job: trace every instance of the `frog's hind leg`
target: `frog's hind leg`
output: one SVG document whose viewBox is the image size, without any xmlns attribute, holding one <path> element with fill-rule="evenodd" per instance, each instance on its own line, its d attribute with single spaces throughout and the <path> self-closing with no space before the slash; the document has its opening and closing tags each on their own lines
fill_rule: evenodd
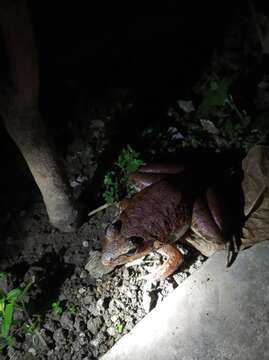
<svg viewBox="0 0 269 360">
<path fill-rule="evenodd" d="M 160 247 L 160 248 L 156 249 L 157 252 L 166 257 L 167 257 L 167 260 L 159 267 L 151 273 L 143 278 L 153 282 L 154 281 L 163 280 L 172 275 L 183 262 L 183 256 L 181 252 L 175 247 L 169 244 L 165 244 Z"/>
<path fill-rule="evenodd" d="M 140 166 L 138 170 L 139 173 L 158 174 L 166 174 L 164 175 L 173 174 L 178 174 L 183 172 L 186 171 L 186 167 L 184 164 L 166 163 L 151 163 L 153 164 L 148 164 Z"/>
<path fill-rule="evenodd" d="M 166 177 L 166 175 L 164 174 L 154 174 L 148 173 L 132 172 L 134 173 L 130 174 L 129 179 L 130 183 L 134 185 L 140 190 L 144 189 L 145 188 L 158 182 Z"/>
<path fill-rule="evenodd" d="M 154 184 L 158 182 L 164 178 L 168 175 L 175 175 L 181 173 L 185 171 L 185 166 L 177 164 L 172 164 L 156 163 L 152 164 L 143 165 L 135 172 L 131 173 L 129 177 L 129 181 L 133 184 L 140 190 L 144 188 Z"/>
</svg>

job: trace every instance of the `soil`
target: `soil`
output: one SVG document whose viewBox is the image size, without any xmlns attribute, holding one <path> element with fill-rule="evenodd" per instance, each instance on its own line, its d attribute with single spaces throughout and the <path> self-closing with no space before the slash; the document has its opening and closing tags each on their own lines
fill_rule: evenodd
<svg viewBox="0 0 269 360">
<path fill-rule="evenodd" d="M 28 186 L 32 189 L 30 193 L 23 181 L 26 193 L 32 197 L 20 202 L 13 211 L 8 200 L 3 212 L 1 227 L 2 238 L 0 260 L 0 270 L 7 275 L 0 280 L 0 288 L 7 292 L 18 287 L 24 288 L 28 283 L 33 282 L 23 301 L 29 315 L 24 315 L 17 309 L 13 318 L 21 323 L 12 326 L 10 334 L 12 338 L 12 345 L 4 348 L 0 355 L 0 359 L 97 359 L 112 347 L 117 340 L 127 333 L 149 312 L 205 261 L 205 258 L 192 248 L 180 246 L 185 255 L 184 265 L 172 276 L 164 281 L 152 283 L 145 276 L 163 261 L 161 254 L 153 253 L 133 263 L 113 269 L 103 267 L 100 260 L 102 239 L 107 225 L 116 217 L 118 211 L 114 206 L 85 219 L 81 227 L 76 232 L 65 234 L 53 229 L 49 223 L 44 203 L 33 182 L 29 179 Z M 99 157 L 109 146 L 109 137 L 106 130 L 111 126 L 111 118 L 104 117 L 92 119 L 89 126 L 87 122 L 82 126 L 80 134 L 74 138 L 67 148 L 65 162 L 68 178 L 76 199 L 87 199 L 87 187 L 99 170 L 97 166 Z M 56 306 L 53 311 L 54 302 Z"/>
<path fill-rule="evenodd" d="M 19 286 L 23 287 L 34 278 L 34 283 L 25 300 L 26 306 L 32 320 L 37 322 L 36 327 L 47 346 L 41 343 L 36 333 L 26 333 L 20 329 L 13 330 L 14 342 L 0 358 L 7 359 L 97 359 L 109 349 L 121 337 L 132 329 L 136 323 L 140 320 L 194 271 L 201 266 L 205 258 L 193 250 L 185 248 L 186 258 L 184 265 L 180 270 L 167 280 L 155 283 L 150 283 L 142 278 L 155 266 L 161 261 L 160 255 L 152 253 L 135 264 L 119 267 L 110 272 L 101 266 L 100 259 L 101 241 L 106 226 L 115 216 L 115 209 L 111 208 L 90 218 L 76 233 L 63 234 L 51 228 L 43 203 L 41 200 L 35 202 L 29 210 L 22 212 L 16 220 L 7 238 L 6 246 L 10 253 L 5 262 L 1 260 L 1 268 L 10 274 L 0 285 L 7 290 Z M 56 314 L 52 309 L 53 302 L 59 302 L 61 309 L 61 314 Z M 17 313 L 14 318 L 18 319 L 21 315 Z M 10 244 L 17 246 L 10 248 Z"/>
</svg>

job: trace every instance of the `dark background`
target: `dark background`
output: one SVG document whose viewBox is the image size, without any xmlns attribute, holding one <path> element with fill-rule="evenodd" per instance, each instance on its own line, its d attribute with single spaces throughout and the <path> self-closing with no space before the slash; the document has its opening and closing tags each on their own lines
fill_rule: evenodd
<svg viewBox="0 0 269 360">
<path fill-rule="evenodd" d="M 116 136 L 120 142 L 135 142 L 142 128 L 149 123 L 159 123 L 163 121 L 169 105 L 179 98 L 191 99 L 193 86 L 198 81 L 202 73 L 209 64 L 213 53 L 220 51 L 223 47 L 228 28 L 243 14 L 249 14 L 249 8 L 244 1 L 231 2 L 227 1 L 168 1 L 146 7 L 131 3 L 119 4 L 104 2 L 93 3 L 85 2 L 51 2 L 31 1 L 31 7 L 40 67 L 40 107 L 51 134 L 55 141 L 60 153 L 64 154 L 66 148 L 72 139 L 72 134 L 68 133 L 67 124 L 78 122 L 78 109 L 82 104 L 89 103 L 93 105 L 102 99 L 111 97 L 117 89 L 128 88 L 135 101 L 133 111 L 129 118 L 119 123 L 119 130 Z M 33 180 L 20 154 L 8 136 L 3 126 L 0 125 L 0 192 L 5 194 L 2 200 L 2 206 L 15 207 L 17 202 L 29 196 L 29 192 L 33 185 Z M 0 48 L 3 55 L 0 64 L 1 88 L 6 81 L 8 69 L 5 57 L 4 44 L 0 42 Z M 135 15 L 154 13 L 159 15 Z"/>
</svg>

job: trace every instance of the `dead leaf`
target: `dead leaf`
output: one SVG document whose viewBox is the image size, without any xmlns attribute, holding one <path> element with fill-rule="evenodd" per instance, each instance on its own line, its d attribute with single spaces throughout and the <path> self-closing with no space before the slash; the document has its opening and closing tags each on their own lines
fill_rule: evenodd
<svg viewBox="0 0 269 360">
<path fill-rule="evenodd" d="M 244 212 L 245 216 L 248 216 L 252 210 L 256 207 L 262 195 L 265 191 L 269 184 L 269 147 L 262 145 L 256 145 L 250 149 L 247 155 L 242 164 L 244 176 L 242 187 L 244 194 L 245 199 Z"/>
<path fill-rule="evenodd" d="M 242 243 L 243 247 L 249 246 L 262 241 L 269 240 L 269 147 L 262 145 L 256 145 L 250 149 L 242 164 L 243 165 L 244 177 L 242 184 L 245 200 L 244 213 L 247 217 L 247 219 L 242 230 Z"/>
</svg>

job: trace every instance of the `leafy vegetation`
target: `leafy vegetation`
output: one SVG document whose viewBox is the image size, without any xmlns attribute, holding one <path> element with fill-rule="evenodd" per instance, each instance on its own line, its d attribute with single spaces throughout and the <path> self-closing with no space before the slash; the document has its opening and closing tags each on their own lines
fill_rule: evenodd
<svg viewBox="0 0 269 360">
<path fill-rule="evenodd" d="M 14 320 L 13 316 L 16 309 L 25 313 L 28 315 L 25 306 L 24 301 L 24 297 L 28 291 L 33 282 L 31 282 L 23 288 L 15 288 L 6 293 L 3 289 L 0 288 L 0 322 L 1 326 L 0 335 L 2 342 L 2 348 L 7 345 L 11 345 L 13 340 L 10 334 L 11 327 L 14 325 L 17 325 L 18 322 Z M 5 273 L 0 273 L 1 278 L 5 277 Z"/>
<path fill-rule="evenodd" d="M 131 186 L 128 182 L 128 178 L 129 174 L 137 170 L 144 162 L 139 158 L 139 153 L 132 149 L 130 145 L 127 145 L 127 149 L 123 149 L 116 162 L 112 170 L 107 173 L 104 179 L 105 190 L 103 194 L 103 197 L 107 204 L 112 204 L 120 200 L 128 191 L 132 190 Z"/>
<path fill-rule="evenodd" d="M 63 313 L 63 309 L 60 304 L 60 302 L 56 302 L 52 303 L 52 310 L 54 314 L 59 316 L 60 315 Z"/>
<path fill-rule="evenodd" d="M 205 79 L 196 91 L 202 100 L 196 110 L 191 101 L 178 101 L 178 107 L 170 108 L 169 113 L 170 121 L 174 125 L 160 131 L 157 129 L 145 129 L 143 136 L 146 140 L 150 141 L 153 146 L 153 154 L 160 152 L 174 152 L 184 147 L 195 148 L 212 148 L 216 151 L 221 151 L 229 149 L 239 149 L 247 151 L 255 144 L 266 142 L 269 131 L 268 120 L 268 114 L 260 114 L 254 118 L 252 117 L 244 110 L 239 109 L 232 96 L 230 89 L 234 80 L 234 76 L 227 77 L 221 77 L 213 73 Z"/>
<path fill-rule="evenodd" d="M 124 324 L 123 323 L 120 323 L 116 324 L 116 331 L 120 334 L 122 334 L 124 329 Z"/>
<path fill-rule="evenodd" d="M 68 312 L 72 315 L 76 315 L 78 311 L 75 305 L 71 304 L 68 308 Z"/>
</svg>

